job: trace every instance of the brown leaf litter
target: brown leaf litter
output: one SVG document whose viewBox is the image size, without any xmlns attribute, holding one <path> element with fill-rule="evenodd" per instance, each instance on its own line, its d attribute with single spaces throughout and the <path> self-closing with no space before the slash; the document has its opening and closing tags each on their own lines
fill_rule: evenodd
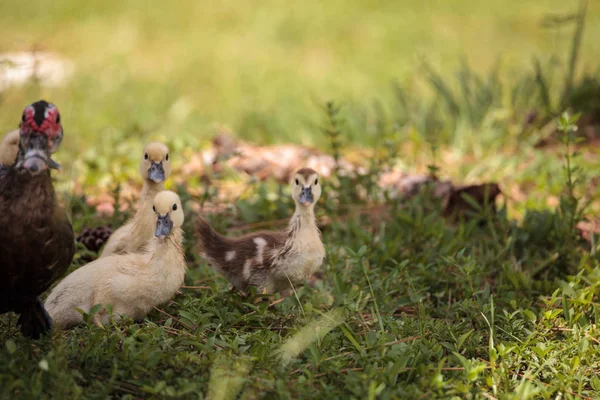
<svg viewBox="0 0 600 400">
<path fill-rule="evenodd" d="M 596 218 L 589 218 L 579 222 L 576 226 L 580 234 L 583 239 L 590 243 L 592 242 L 592 234 L 596 243 L 600 234 L 600 219 Z"/>
<path fill-rule="evenodd" d="M 368 173 L 366 168 L 355 161 L 351 162 L 342 157 L 337 166 L 334 157 L 317 149 L 290 144 L 265 146 L 258 146 L 237 139 L 226 133 L 220 133 L 213 138 L 212 148 L 185 156 L 189 161 L 175 170 L 173 174 L 177 183 L 183 184 L 193 176 L 218 188 L 218 198 L 202 204 L 202 212 L 222 212 L 237 198 L 250 188 L 251 181 L 242 177 L 260 180 L 273 179 L 282 184 L 288 184 L 295 170 L 302 167 L 309 167 L 315 169 L 325 178 L 331 177 L 334 172 L 347 176 L 354 177 Z M 497 183 L 487 183 L 476 185 L 461 185 L 429 175 L 410 175 L 398 169 L 381 172 L 377 182 L 381 188 L 386 189 L 392 198 L 409 199 L 421 192 L 426 186 L 432 188 L 432 195 L 436 198 L 441 199 L 444 217 L 455 217 L 473 209 L 472 204 L 463 197 L 467 195 L 481 207 L 488 203 L 495 211 L 495 198 L 502 193 Z M 108 192 L 101 195 L 87 199 L 89 204 L 95 205 L 99 214 L 111 215 L 114 211 L 114 200 Z M 124 211 L 131 202 L 133 186 L 128 186 L 127 199 L 120 204 L 120 209 Z M 225 180 L 218 177 L 225 171 L 229 171 L 241 178 L 236 181 Z M 189 188 L 190 194 L 199 198 L 203 193 L 203 189 Z M 373 213 L 383 217 L 382 207 L 373 207 Z M 200 204 L 193 204 L 194 211 L 200 211 Z M 323 221 L 327 225 L 331 220 Z"/>
</svg>

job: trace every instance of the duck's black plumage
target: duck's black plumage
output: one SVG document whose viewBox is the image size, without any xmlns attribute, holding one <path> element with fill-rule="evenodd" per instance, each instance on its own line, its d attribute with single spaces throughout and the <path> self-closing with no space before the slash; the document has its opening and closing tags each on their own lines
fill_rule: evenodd
<svg viewBox="0 0 600 400">
<path fill-rule="evenodd" d="M 67 271 L 75 252 L 75 242 L 72 226 L 62 207 L 58 204 L 49 170 L 33 174 L 16 164 L 9 167 L 3 167 L 0 173 L 0 313 L 12 311 L 20 314 L 19 321 L 23 334 L 36 338 L 51 328 L 51 321 L 39 297 L 52 283 Z M 23 158 L 23 151 L 18 155 Z"/>
<path fill-rule="evenodd" d="M 48 170 L 36 176 L 10 168 L 0 179 L 0 244 L 0 312 L 14 311 L 21 314 L 20 323 L 23 333 L 34 338 L 51 327 L 38 296 L 50 287 L 53 282 L 65 273 L 71 262 L 75 252 L 75 244 L 72 226 L 63 210 L 59 208 Z"/>
</svg>

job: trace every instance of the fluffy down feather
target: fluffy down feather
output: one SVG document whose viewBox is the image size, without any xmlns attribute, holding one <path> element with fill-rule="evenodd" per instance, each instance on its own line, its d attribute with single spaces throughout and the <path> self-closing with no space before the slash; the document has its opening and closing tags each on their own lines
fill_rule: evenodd
<svg viewBox="0 0 600 400">
<path fill-rule="evenodd" d="M 126 315 L 137 320 L 142 319 L 153 307 L 170 299 L 184 282 L 186 266 L 181 246 L 183 235 L 181 228 L 183 221 L 183 213 L 178 195 L 169 191 L 162 191 L 154 199 L 155 215 L 155 226 L 159 225 L 159 216 L 172 222 L 172 228 L 167 237 L 155 237 L 151 252 L 136 254 L 112 255 L 98 259 L 76 270 L 59 283 L 47 298 L 45 306 L 56 324 L 64 328 L 80 323 L 83 319 L 79 309 L 87 313 L 97 304 L 102 304 L 105 308 L 95 316 L 95 324 L 100 325 L 108 324 L 109 316 L 106 308 L 109 304 L 116 318 Z"/>
</svg>

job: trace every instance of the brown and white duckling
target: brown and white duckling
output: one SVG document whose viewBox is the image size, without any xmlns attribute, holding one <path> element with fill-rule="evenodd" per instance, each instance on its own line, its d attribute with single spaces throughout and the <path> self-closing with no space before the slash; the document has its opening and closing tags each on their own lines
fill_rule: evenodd
<svg viewBox="0 0 600 400">
<path fill-rule="evenodd" d="M 144 181 L 137 212 L 127 223 L 118 229 L 112 234 L 101 252 L 100 257 L 116 254 L 137 253 L 152 240 L 152 230 L 155 220 L 151 205 L 156 194 L 164 189 L 164 183 L 171 173 L 171 166 L 168 147 L 162 143 L 153 142 L 146 144 L 140 166 L 140 173 Z"/>
<path fill-rule="evenodd" d="M 319 199 L 322 191 L 317 171 L 304 167 L 295 173 L 292 183 L 292 196 L 297 207 L 285 231 L 263 231 L 252 233 L 239 237 L 225 237 L 216 232 L 204 218 L 199 218 L 197 229 L 200 250 L 207 259 L 209 263 L 228 279 L 237 290 L 244 291 L 250 286 L 256 286 L 263 294 L 290 290 L 290 285 L 302 285 L 309 276 L 319 269 L 325 256 L 325 250 L 316 221 L 314 211 L 315 204 Z"/>
<path fill-rule="evenodd" d="M 152 308 L 172 298 L 184 281 L 186 266 L 182 249 L 184 213 L 178 195 L 170 191 L 161 191 L 154 199 L 153 206 L 148 205 L 154 216 L 154 228 L 150 228 L 154 234 L 152 251 L 136 254 L 112 255 L 98 259 L 74 271 L 56 286 L 46 300 L 45 307 L 55 323 L 64 328 L 74 325 L 83 321 L 82 315 L 75 309 L 78 308 L 87 313 L 97 304 L 101 304 L 105 307 L 94 316 L 94 322 L 100 326 L 107 324 L 109 316 L 105 306 L 112 305 L 112 311 L 116 318 L 125 315 L 137 320 L 143 319 Z"/>
</svg>

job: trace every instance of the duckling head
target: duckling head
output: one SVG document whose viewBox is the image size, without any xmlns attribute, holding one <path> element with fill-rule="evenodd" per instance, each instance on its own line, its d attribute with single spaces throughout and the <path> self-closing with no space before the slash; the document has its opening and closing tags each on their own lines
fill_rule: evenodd
<svg viewBox="0 0 600 400">
<path fill-rule="evenodd" d="M 151 142 L 144 147 L 144 151 L 140 165 L 140 173 L 144 179 L 156 183 L 164 182 L 170 175 L 171 171 L 171 165 L 170 161 L 169 150 L 167 146 L 158 142 Z"/>
<path fill-rule="evenodd" d="M 173 230 L 182 226 L 184 221 L 184 215 L 179 196 L 175 193 L 171 191 L 166 190 L 158 193 L 155 197 L 153 203 L 153 211 L 155 212 L 157 219 L 155 235 L 158 239 L 163 239 L 169 236 Z"/>
<path fill-rule="evenodd" d="M 319 179 L 319 175 L 315 170 L 308 168 L 303 168 L 295 172 L 292 183 L 292 196 L 297 206 L 306 207 L 314 207 L 314 205 L 319 199 L 322 191 Z"/>
<path fill-rule="evenodd" d="M 21 121 L 19 125 L 19 141 L 16 168 L 27 171 L 34 176 L 50 168 L 59 169 L 60 165 L 51 159 L 51 155 L 58 149 L 63 137 L 63 130 L 58 109 L 55 105 L 44 100 L 40 100 L 27 106 L 24 110 L 21 117 Z"/>
</svg>

